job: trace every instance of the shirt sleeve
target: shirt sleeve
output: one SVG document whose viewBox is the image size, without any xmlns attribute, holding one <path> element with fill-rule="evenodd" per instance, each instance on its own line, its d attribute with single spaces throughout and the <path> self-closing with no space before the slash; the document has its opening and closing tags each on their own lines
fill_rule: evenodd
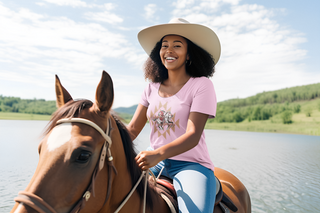
<svg viewBox="0 0 320 213">
<path fill-rule="evenodd" d="M 139 103 L 146 107 L 150 106 L 149 105 L 148 96 L 149 98 L 150 90 L 150 84 L 148 84 L 145 88 L 141 96 L 141 98 Z"/>
<path fill-rule="evenodd" d="M 211 80 L 205 77 L 201 77 L 203 78 L 200 78 L 196 85 L 196 87 L 191 107 L 190 112 L 198 112 L 209 115 L 209 118 L 214 118 L 216 114 L 217 102 L 216 95 L 213 84 Z"/>
</svg>

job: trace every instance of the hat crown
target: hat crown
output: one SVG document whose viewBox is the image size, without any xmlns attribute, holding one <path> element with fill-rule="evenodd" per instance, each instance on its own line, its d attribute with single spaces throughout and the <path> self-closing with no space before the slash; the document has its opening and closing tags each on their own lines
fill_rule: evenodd
<svg viewBox="0 0 320 213">
<path fill-rule="evenodd" d="M 169 23 L 191 23 L 186 20 L 182 18 L 174 18 L 170 20 Z"/>
</svg>

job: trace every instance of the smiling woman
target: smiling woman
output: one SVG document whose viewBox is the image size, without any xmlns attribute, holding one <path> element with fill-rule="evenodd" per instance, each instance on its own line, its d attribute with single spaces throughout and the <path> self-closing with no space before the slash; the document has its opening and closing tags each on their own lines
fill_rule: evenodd
<svg viewBox="0 0 320 213">
<path fill-rule="evenodd" d="M 217 104 L 213 83 L 207 78 L 213 76 L 214 68 L 220 57 L 220 43 L 218 37 L 210 28 L 197 24 L 193 24 L 181 18 L 174 18 L 167 24 L 156 25 L 141 30 L 138 35 L 139 42 L 149 56 L 145 68 L 145 77 L 151 81 L 142 94 L 140 102 L 132 119 L 127 127 L 133 140 L 137 137 L 148 120 L 151 128 L 150 137 L 150 148 L 139 153 L 135 158 L 137 163 L 142 170 L 150 169 L 156 176 L 162 175 L 172 180 L 177 197 L 179 212 L 204 212 L 209 213 L 220 212 L 220 208 L 215 208 L 215 196 L 216 188 L 214 172 L 218 176 L 226 172 L 214 167 L 209 155 L 204 134 L 204 126 L 208 118 L 214 118 Z M 250 196 L 244 189 L 238 204 L 239 212 L 251 212 Z M 230 181 L 236 181 L 230 175 L 222 176 Z"/>
</svg>

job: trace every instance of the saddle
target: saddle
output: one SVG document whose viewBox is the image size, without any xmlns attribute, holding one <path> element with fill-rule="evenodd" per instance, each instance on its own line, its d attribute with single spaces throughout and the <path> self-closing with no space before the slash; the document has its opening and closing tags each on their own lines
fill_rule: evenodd
<svg viewBox="0 0 320 213">
<path fill-rule="evenodd" d="M 172 213 L 176 213 L 179 212 L 178 207 L 177 199 L 177 195 L 175 190 L 173 186 L 173 180 L 164 176 L 160 176 L 160 177 L 157 181 L 157 185 L 158 191 L 163 199 L 166 201 Z M 223 191 L 222 186 L 218 178 L 216 177 L 215 176 L 216 186 L 216 193 L 215 206 L 219 205 L 219 206 L 223 212 L 230 212 L 229 209 L 233 211 L 233 212 L 237 212 L 237 208 L 231 200 Z"/>
</svg>

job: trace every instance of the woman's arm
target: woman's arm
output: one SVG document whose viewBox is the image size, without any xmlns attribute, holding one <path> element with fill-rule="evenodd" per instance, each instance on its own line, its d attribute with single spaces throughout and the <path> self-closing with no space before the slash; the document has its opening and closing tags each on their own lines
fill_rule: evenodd
<svg viewBox="0 0 320 213">
<path fill-rule="evenodd" d="M 177 155 L 185 152 L 191 149 L 197 145 L 199 141 L 208 117 L 209 115 L 196 112 L 191 112 L 189 116 L 186 132 L 181 136 L 170 143 L 163 146 L 155 150 L 151 151 L 143 151 L 138 154 L 136 158 L 136 161 L 141 169 L 145 170 L 156 165 L 159 162 L 163 160 Z"/>
<path fill-rule="evenodd" d="M 131 139 L 134 140 L 139 134 L 145 125 L 147 121 L 147 117 L 146 115 L 147 111 L 147 107 L 143 106 L 142 104 L 138 104 L 138 106 L 135 112 L 133 117 L 130 122 L 127 126 L 128 131 L 129 131 Z"/>
</svg>

